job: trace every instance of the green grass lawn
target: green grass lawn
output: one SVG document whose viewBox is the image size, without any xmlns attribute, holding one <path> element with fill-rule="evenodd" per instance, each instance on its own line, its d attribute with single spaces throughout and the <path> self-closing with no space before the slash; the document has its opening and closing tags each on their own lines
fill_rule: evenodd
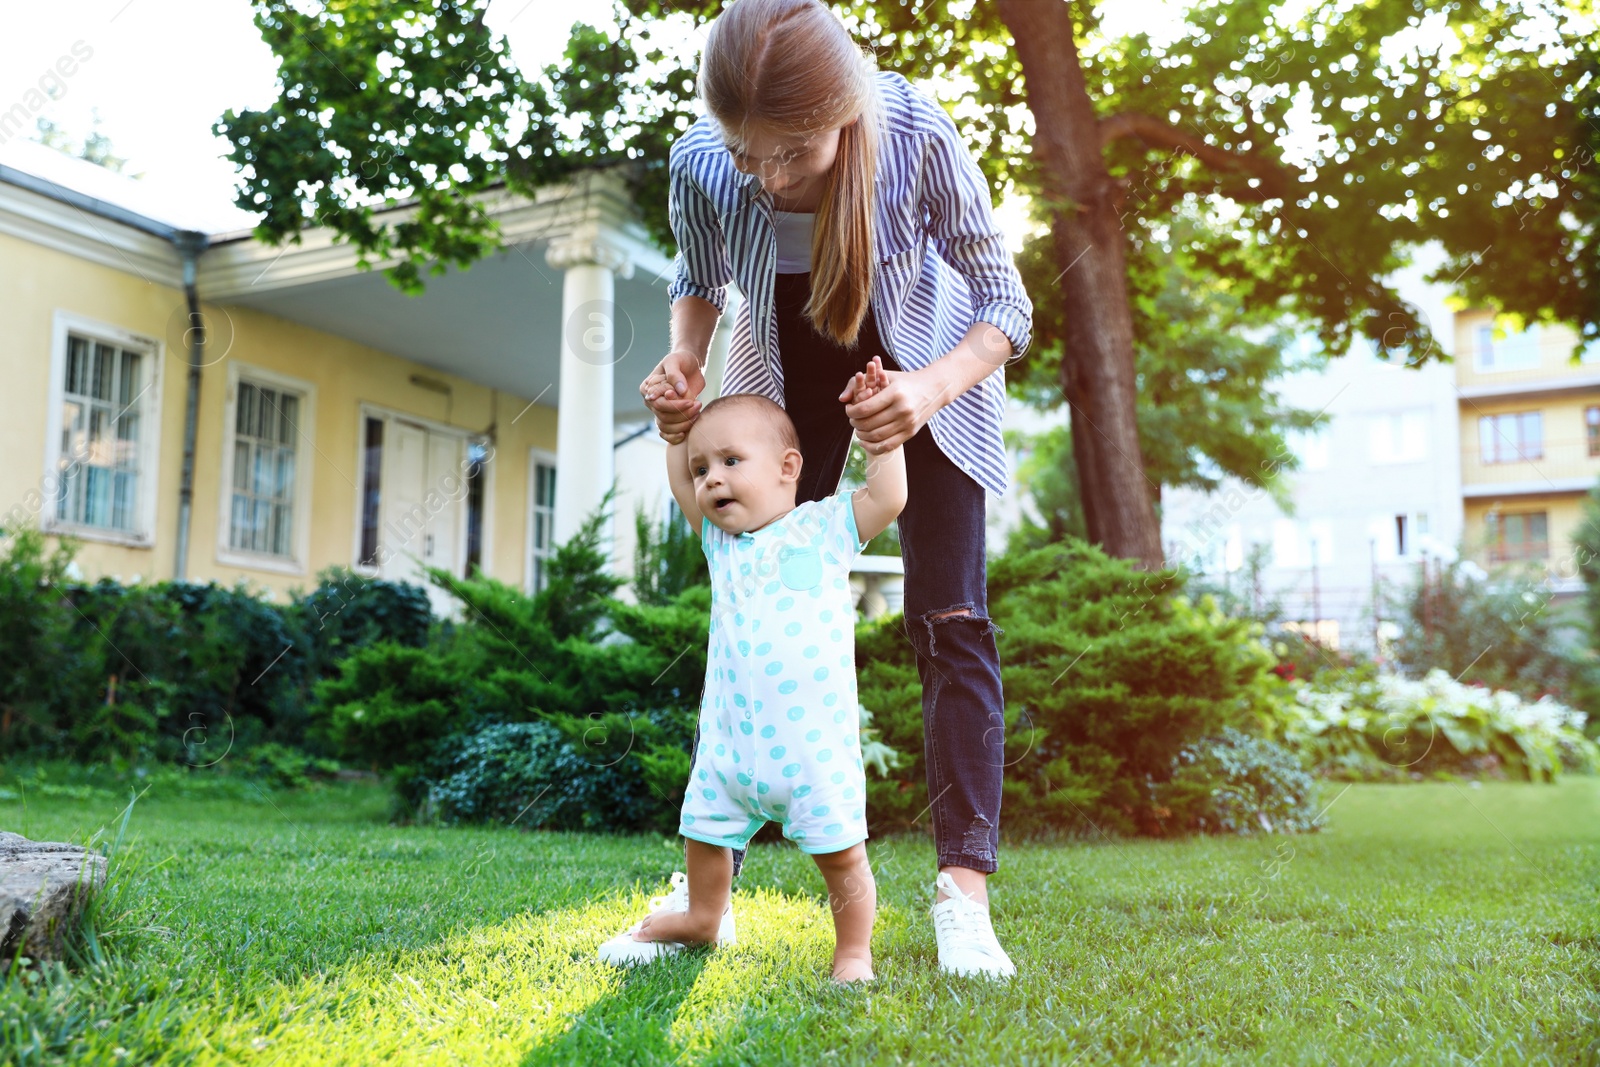
<svg viewBox="0 0 1600 1067">
<path fill-rule="evenodd" d="M 1008 986 L 940 976 L 928 917 L 934 853 L 920 836 L 873 842 L 880 902 L 874 987 L 842 991 L 827 982 L 831 932 L 821 880 L 809 859 L 787 845 L 754 848 L 734 898 L 741 942 L 621 973 L 594 961 L 597 943 L 638 916 L 682 858 L 676 839 L 387 826 L 383 789 L 361 782 L 230 799 L 148 793 L 135 804 L 107 897 L 106 961 L 69 975 L 56 969 L 0 987 L 0 1063 L 936 1063 L 986 1065 L 1096 1063 L 1597 1063 L 1600 1051 L 1600 779 L 1569 779 L 1556 786 L 1432 784 L 1328 788 L 1325 832 L 1298 837 L 1025 844 L 1006 847 L 993 886 L 997 929 L 1021 972 Z M 99 795 L 0 801 L 0 826 L 40 839 L 85 841 L 100 826 L 114 836 L 121 801 Z"/>
</svg>

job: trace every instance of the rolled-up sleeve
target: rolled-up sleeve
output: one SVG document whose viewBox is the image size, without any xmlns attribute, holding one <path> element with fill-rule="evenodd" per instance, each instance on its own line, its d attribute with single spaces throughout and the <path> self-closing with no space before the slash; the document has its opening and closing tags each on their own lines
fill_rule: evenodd
<svg viewBox="0 0 1600 1067">
<path fill-rule="evenodd" d="M 673 279 L 668 288 L 669 305 L 686 295 L 697 296 L 711 303 L 721 312 L 726 305 L 727 295 L 726 287 L 732 281 L 732 273 L 719 219 L 712 204 L 699 187 L 692 172 L 693 154 L 679 151 L 676 144 L 669 154 L 669 223 L 677 245 Z"/>
<path fill-rule="evenodd" d="M 933 134 L 928 146 L 922 199 L 929 216 L 929 233 L 942 257 L 968 280 L 974 303 L 972 320 L 992 323 L 1010 339 L 1014 356 L 1022 356 L 1031 342 L 1033 306 L 1005 240 L 1004 233 L 994 219 L 989 185 L 961 138 L 954 121 L 934 99 L 923 96 Z"/>
</svg>

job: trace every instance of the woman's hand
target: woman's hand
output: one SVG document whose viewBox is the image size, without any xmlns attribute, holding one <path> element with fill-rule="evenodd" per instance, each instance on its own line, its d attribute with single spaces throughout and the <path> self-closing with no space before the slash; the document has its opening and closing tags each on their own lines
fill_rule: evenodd
<svg viewBox="0 0 1600 1067">
<path fill-rule="evenodd" d="M 857 382 L 853 378 L 839 397 L 863 447 L 870 454 L 879 454 L 899 446 L 916 434 L 935 412 L 952 398 L 947 388 L 925 368 L 917 371 L 878 370 L 878 374 L 885 384 L 864 399 L 854 400 Z"/>
<path fill-rule="evenodd" d="M 659 434 L 668 444 L 680 444 L 685 440 L 690 426 L 699 415 L 700 407 L 698 398 L 706 383 L 697 358 L 690 352 L 676 351 L 667 355 L 650 373 L 641 384 L 640 391 L 647 406 L 655 416 Z"/>
</svg>

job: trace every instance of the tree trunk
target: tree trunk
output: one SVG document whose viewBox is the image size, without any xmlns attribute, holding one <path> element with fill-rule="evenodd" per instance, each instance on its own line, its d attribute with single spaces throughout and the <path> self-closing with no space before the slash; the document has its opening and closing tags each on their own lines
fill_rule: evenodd
<svg viewBox="0 0 1600 1067">
<path fill-rule="evenodd" d="M 1074 36 L 1071 5 L 1065 0 L 997 0 L 1000 16 L 1012 34 L 1024 70 L 1025 95 L 1037 128 L 1032 150 L 1041 162 L 1041 178 L 1052 208 L 1054 245 L 1062 271 L 1057 283 L 1066 313 L 1066 336 L 1061 371 L 1063 391 L 1070 406 L 1070 426 L 1088 537 L 1109 553 L 1154 569 L 1162 564 L 1163 554 L 1150 481 L 1145 473 L 1137 432 L 1135 363 L 1120 212 L 1121 189 L 1105 169 L 1098 125 L 1086 87 Z"/>
</svg>

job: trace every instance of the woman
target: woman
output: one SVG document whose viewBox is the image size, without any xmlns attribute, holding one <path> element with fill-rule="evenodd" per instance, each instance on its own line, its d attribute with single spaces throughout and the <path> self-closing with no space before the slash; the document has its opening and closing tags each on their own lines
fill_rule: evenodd
<svg viewBox="0 0 1600 1067">
<path fill-rule="evenodd" d="M 701 61 L 698 89 L 708 111 L 670 149 L 670 220 L 679 248 L 668 296 L 672 311 L 672 349 L 640 386 L 665 441 L 680 442 L 700 409 L 704 360 L 731 281 L 747 296 L 736 324 L 721 393 L 760 392 L 784 406 L 797 426 L 804 456 L 798 500 L 819 500 L 835 491 L 854 432 L 872 455 L 904 443 L 910 500 L 897 521 L 905 567 L 905 628 L 919 655 L 930 803 L 939 869 L 933 913 L 941 969 L 954 973 L 1008 977 L 1016 969 L 996 940 L 989 919 L 986 879 L 996 869 L 1004 739 L 1003 700 L 995 629 L 986 615 L 985 490 L 1003 495 L 1009 476 L 999 425 L 1004 406 L 1004 363 L 1026 351 L 1033 308 L 992 216 L 990 192 L 943 107 L 897 74 L 879 72 L 821 0 L 736 0 L 712 25 Z M 847 404 L 844 386 L 877 354 L 888 369 L 888 386 L 869 400 Z"/>
</svg>

